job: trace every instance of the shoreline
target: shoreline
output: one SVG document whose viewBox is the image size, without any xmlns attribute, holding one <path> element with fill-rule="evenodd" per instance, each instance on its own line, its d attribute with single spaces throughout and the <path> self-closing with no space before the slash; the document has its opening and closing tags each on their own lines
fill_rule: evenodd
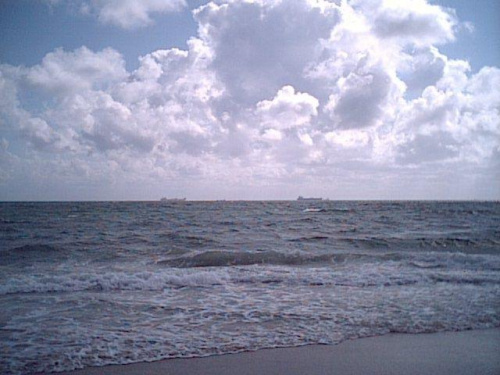
<svg viewBox="0 0 500 375">
<path fill-rule="evenodd" d="M 100 367 L 90 367 L 74 371 L 53 373 L 63 375 L 155 375 L 163 374 L 247 375 L 253 374 L 270 375 L 284 374 L 289 375 L 312 375 L 341 374 L 358 375 L 364 374 L 379 375 L 425 375 L 429 374 L 454 375 L 478 374 L 487 375 L 500 374 L 500 327 L 493 329 L 416 334 L 391 334 L 345 341 L 337 345 L 311 345 L 286 348 L 264 349 L 256 351 L 197 358 L 166 359 L 153 362 L 142 362 L 124 365 L 112 365 Z"/>
</svg>

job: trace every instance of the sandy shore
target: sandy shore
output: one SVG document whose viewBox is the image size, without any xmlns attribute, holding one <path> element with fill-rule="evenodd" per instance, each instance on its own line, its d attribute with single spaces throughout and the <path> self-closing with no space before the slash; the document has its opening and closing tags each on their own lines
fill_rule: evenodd
<svg viewBox="0 0 500 375">
<path fill-rule="evenodd" d="M 183 374 L 196 375 L 200 374 L 213 375 L 248 375 L 252 374 L 267 375 L 316 375 L 325 374 L 345 375 L 378 374 L 389 375 L 394 374 L 417 375 L 439 374 L 443 375 L 500 374 L 500 329 L 491 329 L 454 333 L 442 333 L 413 335 L 407 334 L 395 334 L 349 341 L 333 346 L 320 345 L 291 348 L 262 350 L 255 352 L 191 359 L 177 359 L 154 362 L 91 368 L 65 373 L 69 375 L 123 374 L 128 375 L 151 375 L 155 374 L 170 375 Z"/>
</svg>

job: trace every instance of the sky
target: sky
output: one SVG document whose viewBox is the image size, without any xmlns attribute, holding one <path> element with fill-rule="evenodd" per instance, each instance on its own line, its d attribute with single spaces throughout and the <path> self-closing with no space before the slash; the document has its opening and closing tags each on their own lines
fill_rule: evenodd
<svg viewBox="0 0 500 375">
<path fill-rule="evenodd" d="M 156 200 L 162 197 L 184 197 L 195 200 L 232 199 L 294 199 L 299 195 L 338 199 L 500 199 L 500 0 L 195 0 L 0 0 L 0 200 Z"/>
</svg>

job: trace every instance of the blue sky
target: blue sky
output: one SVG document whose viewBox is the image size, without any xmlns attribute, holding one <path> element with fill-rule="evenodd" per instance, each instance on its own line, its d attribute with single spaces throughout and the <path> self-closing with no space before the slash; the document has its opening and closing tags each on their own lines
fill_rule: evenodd
<svg viewBox="0 0 500 375">
<path fill-rule="evenodd" d="M 122 53 L 127 63 L 127 68 L 133 69 L 138 67 L 138 57 L 155 50 L 175 47 L 186 48 L 186 42 L 191 36 L 196 35 L 196 24 L 188 8 L 181 11 L 153 16 L 154 23 L 147 27 L 140 27 L 129 30 L 111 25 L 101 23 L 93 17 L 82 14 L 67 4 L 49 6 L 46 2 L 29 0 L 3 1 L 0 16 L 2 32 L 2 43 L 1 50 L 2 62 L 17 65 L 34 65 L 40 62 L 45 55 L 56 48 L 62 47 L 66 50 L 73 50 L 84 45 L 93 50 L 100 50 L 110 46 Z"/>
<path fill-rule="evenodd" d="M 499 119 L 500 1 L 393 1 L 263 0 L 259 1 L 105 0 L 6 0 L 0 4 L 0 196 L 0 200 L 92 200 L 157 199 L 162 196 L 185 196 L 191 199 L 289 199 L 301 195 L 318 195 L 335 199 L 500 199 L 500 123 Z"/>
</svg>

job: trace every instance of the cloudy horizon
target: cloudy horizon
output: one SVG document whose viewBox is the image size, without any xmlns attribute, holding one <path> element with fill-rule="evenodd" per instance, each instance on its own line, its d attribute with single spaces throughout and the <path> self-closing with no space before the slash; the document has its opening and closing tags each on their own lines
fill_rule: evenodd
<svg viewBox="0 0 500 375">
<path fill-rule="evenodd" d="M 487 1 L 478 1 L 477 12 L 466 14 L 466 1 L 388 0 L 229 0 L 211 1 L 157 0 L 138 1 L 94 0 L 39 0 L 31 2 L 6 1 L 0 5 L 3 37 L 0 61 L 0 200 L 156 200 L 163 196 L 201 200 L 224 199 L 294 199 L 299 195 L 338 199 L 500 199 L 500 86 L 498 17 L 500 5 Z"/>
</svg>

